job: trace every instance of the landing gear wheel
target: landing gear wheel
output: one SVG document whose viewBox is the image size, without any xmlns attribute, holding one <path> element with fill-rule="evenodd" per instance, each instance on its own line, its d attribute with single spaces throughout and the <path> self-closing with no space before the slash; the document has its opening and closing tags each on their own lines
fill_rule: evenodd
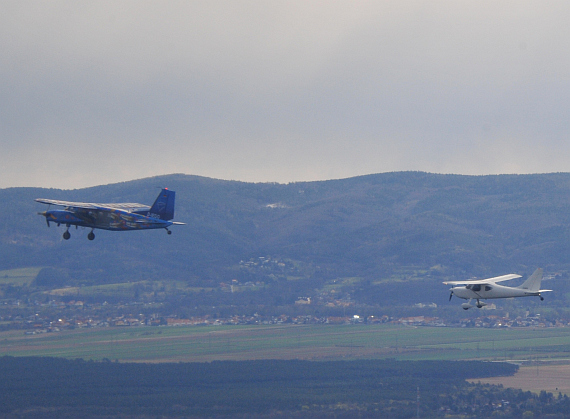
<svg viewBox="0 0 570 419">
<path fill-rule="evenodd" d="M 65 240 L 69 240 L 69 239 L 71 236 L 69 231 L 67 229 L 63 234 L 63 239 Z"/>
<path fill-rule="evenodd" d="M 167 229 L 167 234 L 170 235 L 172 234 L 172 231 L 168 230 Z"/>
<path fill-rule="evenodd" d="M 87 238 L 90 240 L 94 240 L 95 236 L 94 232 L 92 231 L 88 234 Z"/>
</svg>

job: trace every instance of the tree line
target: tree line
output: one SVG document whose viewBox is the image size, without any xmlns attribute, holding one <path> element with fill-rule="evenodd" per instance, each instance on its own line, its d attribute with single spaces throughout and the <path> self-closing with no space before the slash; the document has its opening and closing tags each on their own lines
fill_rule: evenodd
<svg viewBox="0 0 570 419">
<path fill-rule="evenodd" d="M 0 382 L 0 415 L 23 417 L 132 417 L 154 415 L 165 417 L 286 417 L 292 415 L 303 418 L 318 415 L 325 417 L 414 417 L 418 404 L 422 417 L 441 417 L 451 414 L 459 414 L 465 417 L 483 417 L 495 414 L 505 417 L 521 417 L 527 411 L 538 417 L 547 413 L 556 417 L 567 417 L 570 406 L 568 397 L 544 392 L 538 395 L 497 386 L 467 383 L 466 379 L 512 374 L 519 368 L 513 364 L 472 361 L 415 361 L 371 360 L 314 362 L 297 360 L 219 361 L 208 363 L 183 363 L 141 364 L 39 357 L 1 357 L 0 364 L 3 378 Z"/>
</svg>

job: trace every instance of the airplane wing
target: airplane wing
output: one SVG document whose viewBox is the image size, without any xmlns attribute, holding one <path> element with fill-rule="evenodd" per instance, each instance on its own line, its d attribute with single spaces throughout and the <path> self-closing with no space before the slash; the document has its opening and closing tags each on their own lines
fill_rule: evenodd
<svg viewBox="0 0 570 419">
<path fill-rule="evenodd" d="M 520 278 L 522 275 L 514 274 L 509 274 L 491 278 L 478 280 L 456 281 L 449 281 L 443 282 L 443 284 L 450 285 L 459 285 L 480 284 L 493 283 L 505 281 L 513 279 Z"/>
<path fill-rule="evenodd" d="M 146 211 L 150 210 L 150 206 L 136 203 L 110 203 L 104 204 L 94 203 L 74 202 L 57 200 L 45 199 L 35 199 L 36 202 L 39 202 L 44 204 L 61 206 L 70 208 L 74 208 L 109 211 L 110 210 L 122 210 L 131 212 L 138 211 Z"/>
</svg>

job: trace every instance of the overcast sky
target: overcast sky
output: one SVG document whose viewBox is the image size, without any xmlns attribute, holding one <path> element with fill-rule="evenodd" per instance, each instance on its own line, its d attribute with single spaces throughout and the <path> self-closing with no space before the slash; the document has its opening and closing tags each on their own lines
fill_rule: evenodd
<svg viewBox="0 0 570 419">
<path fill-rule="evenodd" d="M 570 1 L 307 1 L 139 1 L 4 1 L 0 2 L 0 187 L 37 186 L 69 189 L 124 181 L 163 174 L 181 173 L 255 182 L 290 182 L 344 178 L 365 174 L 406 170 L 466 174 L 570 172 Z"/>
</svg>

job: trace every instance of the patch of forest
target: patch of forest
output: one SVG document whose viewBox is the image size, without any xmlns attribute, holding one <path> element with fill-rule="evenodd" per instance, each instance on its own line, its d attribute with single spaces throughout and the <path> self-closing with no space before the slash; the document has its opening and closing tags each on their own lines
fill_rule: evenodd
<svg viewBox="0 0 570 419">
<path fill-rule="evenodd" d="M 468 383 L 466 379 L 515 374 L 518 366 L 506 363 L 471 361 L 406 361 L 384 360 L 313 362 L 300 360 L 230 361 L 217 361 L 209 363 L 175 363 L 153 364 L 120 363 L 107 360 L 101 362 L 53 358 L 1 357 L 0 362 L 0 415 L 7 417 L 29 418 L 46 417 L 204 417 L 323 417 L 415 417 L 419 403 L 421 417 L 441 417 L 447 414 L 462 414 L 468 417 L 486 417 L 497 411 L 505 417 L 521 417 L 527 411 L 540 415 L 545 413 L 564 414 L 570 407 L 569 398 L 548 393 L 537 395 L 527 392 L 494 386 Z"/>
</svg>

